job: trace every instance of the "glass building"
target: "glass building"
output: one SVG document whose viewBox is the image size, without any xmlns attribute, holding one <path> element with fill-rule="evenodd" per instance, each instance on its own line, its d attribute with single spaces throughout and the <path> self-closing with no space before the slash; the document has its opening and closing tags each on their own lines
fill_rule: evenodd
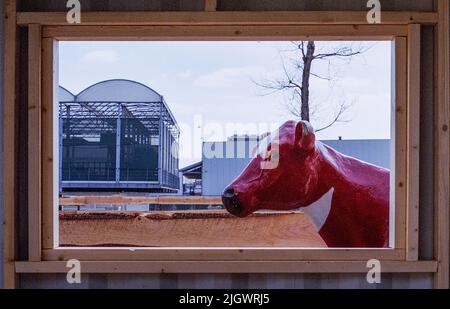
<svg viewBox="0 0 450 309">
<path fill-rule="evenodd" d="M 163 97 L 155 91 L 143 84 L 128 80 L 106 80 L 90 86 L 77 95 L 73 95 L 63 87 L 59 87 L 59 142 L 60 158 L 59 162 L 60 176 L 60 191 L 136 191 L 159 192 L 174 192 L 179 189 L 178 162 L 178 149 L 179 129 L 175 120 Z"/>
</svg>

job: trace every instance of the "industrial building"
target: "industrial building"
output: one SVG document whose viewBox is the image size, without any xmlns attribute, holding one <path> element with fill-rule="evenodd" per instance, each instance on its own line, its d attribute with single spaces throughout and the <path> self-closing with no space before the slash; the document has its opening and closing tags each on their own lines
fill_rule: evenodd
<svg viewBox="0 0 450 309">
<path fill-rule="evenodd" d="M 59 147 L 60 191 L 135 191 L 158 192 L 176 192 L 179 188 L 178 165 L 178 147 L 179 129 L 175 120 L 163 97 L 147 86 L 134 81 L 118 79 L 99 82 L 74 95 L 63 87 L 59 87 Z"/>
<path fill-rule="evenodd" d="M 224 188 L 232 182 L 244 169 L 251 159 L 251 151 L 257 142 L 257 137 L 247 136 L 245 137 L 233 136 L 226 141 L 216 142 L 205 142 L 203 146 L 202 161 L 183 168 L 181 171 L 185 180 L 184 189 L 184 194 L 197 195 L 217 196 L 222 194 Z M 390 150 L 391 144 L 389 139 L 353 140 L 347 140 L 339 139 L 337 140 L 322 140 L 323 143 L 344 154 L 375 165 L 390 169 L 391 165 L 391 161 Z M 214 153 L 223 154 L 227 154 L 222 156 L 209 156 L 204 154 L 214 148 Z"/>
</svg>

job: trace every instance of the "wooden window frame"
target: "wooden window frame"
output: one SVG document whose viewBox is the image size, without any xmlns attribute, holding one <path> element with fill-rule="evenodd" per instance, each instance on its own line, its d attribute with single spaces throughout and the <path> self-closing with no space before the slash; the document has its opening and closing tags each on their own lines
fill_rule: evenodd
<svg viewBox="0 0 450 309">
<path fill-rule="evenodd" d="M 42 173 L 43 205 L 54 205 L 42 207 L 42 256 L 44 260 L 67 260 L 73 258 L 81 260 L 164 260 L 171 261 L 200 260 L 221 260 L 248 261 L 273 260 L 287 261 L 336 260 L 354 260 L 376 258 L 382 260 L 417 260 L 418 232 L 418 203 L 418 177 L 407 179 L 408 168 L 417 172 L 419 144 L 418 118 L 409 117 L 407 105 L 412 103 L 418 108 L 419 103 L 417 93 L 408 90 L 408 79 L 416 83 L 410 88 L 416 90 L 420 76 L 417 63 L 407 57 L 420 57 L 417 48 L 408 49 L 408 39 L 414 34 L 412 46 L 420 43 L 420 25 L 400 26 L 370 26 L 360 25 L 357 30 L 350 26 L 338 25 L 331 29 L 312 26 L 222 26 L 213 27 L 164 25 L 160 26 L 122 26 L 117 28 L 113 26 L 43 26 L 32 24 L 29 28 L 29 42 L 37 42 L 29 47 L 30 66 L 42 49 L 42 100 L 36 84 L 37 73 L 29 76 L 29 85 L 30 111 L 29 144 L 38 149 L 40 146 L 33 134 L 42 130 Z M 394 141 L 395 155 L 395 213 L 393 249 L 360 249 L 254 248 L 143 248 L 132 251 L 126 248 L 103 249 L 97 248 L 76 248 L 58 247 L 58 222 L 57 211 L 59 203 L 57 186 L 58 172 L 55 158 L 59 157 L 57 144 L 58 136 L 53 126 L 58 123 L 55 97 L 58 84 L 57 72 L 58 40 L 205 40 L 276 40 L 281 38 L 285 40 L 298 40 L 312 37 L 316 40 L 334 39 L 343 40 L 389 39 L 393 41 L 393 81 L 393 104 Z M 29 204 L 35 209 L 40 198 L 35 170 L 29 170 L 29 187 L 36 190 L 29 192 Z M 36 219 L 35 212 L 30 212 L 30 237 L 34 236 L 40 224 Z M 29 250 L 33 257 L 38 257 L 41 252 L 35 243 L 30 242 Z M 32 107 L 42 103 L 43 109 L 42 115 L 37 115 Z M 40 63 L 36 62 L 31 72 L 40 71 Z M 37 160 L 34 151 L 30 151 L 30 160 Z M 36 127 L 40 122 L 40 116 L 45 125 L 41 128 Z M 415 192 L 407 197 L 408 190 Z M 408 63 L 416 69 L 408 68 Z M 413 145 L 409 150 L 406 145 Z"/>
<path fill-rule="evenodd" d="M 13 223 L 7 224 L 5 268 L 5 277 L 12 283 L 10 267 L 15 267 L 14 273 L 46 273 L 67 272 L 65 260 L 75 258 L 80 260 L 86 273 L 117 273 L 165 272 L 184 273 L 277 272 L 354 273 L 367 272 L 366 261 L 377 257 L 382 263 L 382 272 L 416 272 L 435 273 L 437 287 L 448 287 L 448 236 L 443 231 L 448 230 L 448 221 L 436 219 L 439 232 L 437 259 L 428 261 L 418 261 L 418 203 L 420 76 L 420 24 L 448 23 L 448 2 L 440 1 L 439 12 L 383 12 L 383 24 L 369 25 L 366 21 L 366 12 L 214 12 L 209 5 L 208 12 L 85 12 L 82 16 L 82 25 L 66 25 L 65 13 L 17 13 L 7 6 L 7 11 L 16 17 L 14 25 L 7 23 L 6 35 L 15 39 L 15 25 L 28 26 L 28 71 L 29 163 L 31 167 L 28 174 L 29 200 L 28 222 L 29 232 L 29 261 L 14 262 Z M 395 137 L 395 249 L 212 248 L 57 248 L 58 201 L 57 186 L 57 147 L 52 143 L 58 139 L 52 127 L 57 124 L 54 99 L 57 91 L 56 40 L 295 40 L 312 38 L 322 40 L 392 40 L 395 45 Z M 439 83 L 438 103 L 443 112 L 437 121 L 443 126 L 448 123 L 448 73 L 439 68 L 439 73 L 447 84 Z M 5 102 L 14 102 L 14 77 L 13 66 L 5 62 Z M 442 187 L 437 210 L 448 213 L 448 171 L 438 175 L 447 187 Z M 445 153 L 448 148 L 448 127 L 440 135 L 439 168 L 449 168 Z M 5 124 L 5 140 L 7 145 L 15 146 L 13 129 L 14 121 L 8 120 Z M 439 26 L 439 44 L 448 51 L 448 31 Z M 5 180 L 14 173 L 8 163 L 16 164 L 12 156 L 5 156 Z M 5 184 L 5 201 L 13 203 L 14 184 Z M 15 47 L 5 50 L 5 59 L 14 59 Z M 15 116 L 13 108 L 6 104 L 5 117 Z M 13 212 L 6 208 L 5 217 L 9 223 Z M 439 53 L 439 61 L 448 61 L 445 56 Z M 446 8 L 446 18 L 441 16 Z"/>
</svg>

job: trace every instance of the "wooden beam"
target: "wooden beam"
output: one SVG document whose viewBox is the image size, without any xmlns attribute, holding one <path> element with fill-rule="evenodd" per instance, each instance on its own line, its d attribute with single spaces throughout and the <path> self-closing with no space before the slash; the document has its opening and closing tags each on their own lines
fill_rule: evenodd
<svg viewBox="0 0 450 309">
<path fill-rule="evenodd" d="M 436 35 L 437 41 L 437 61 L 436 65 L 437 73 L 436 79 L 437 89 L 435 114 L 436 112 L 435 125 L 436 130 L 435 137 L 435 225 L 435 257 L 438 262 L 438 271 L 435 277 L 435 287 L 449 289 L 449 213 L 450 167 L 450 133 L 449 107 L 450 101 L 449 93 L 450 77 L 449 52 L 450 54 L 449 40 L 450 32 L 449 15 L 450 5 L 448 0 L 437 0 L 439 18 Z"/>
<path fill-rule="evenodd" d="M 3 124 L 4 128 L 3 135 L 3 213 L 4 220 L 3 227 L 4 234 L 3 251 L 3 280 L 5 288 L 15 288 L 16 284 L 16 277 L 14 269 L 14 262 L 16 258 L 16 230 L 15 221 L 17 181 L 16 166 L 17 153 L 16 134 L 16 112 L 17 108 L 16 99 L 16 55 L 17 51 L 16 20 L 16 0 L 5 0 L 4 33 L 4 70 L 3 74 L 4 89 Z"/>
<path fill-rule="evenodd" d="M 394 91 L 395 106 L 394 113 L 394 120 L 395 128 L 394 133 L 395 151 L 394 188 L 395 196 L 395 248 L 406 248 L 406 231 L 407 193 L 406 189 L 407 181 L 407 134 L 407 39 L 404 37 L 399 37 L 395 39 L 395 49 L 394 47 L 395 59 L 394 64 L 395 68 Z"/>
<path fill-rule="evenodd" d="M 58 166 L 54 163 L 58 161 L 58 130 L 54 129 L 58 127 L 58 115 L 55 111 L 58 105 L 55 101 L 58 89 L 57 68 L 58 55 L 57 48 L 57 43 L 50 39 L 43 39 L 42 44 L 42 113 L 41 117 L 42 121 L 42 144 L 41 148 L 42 154 L 42 161 L 41 165 L 42 169 L 42 205 L 44 205 L 42 212 L 42 247 L 48 249 L 56 247 L 58 243 L 57 235 L 58 229 L 58 204 Z"/>
<path fill-rule="evenodd" d="M 114 195 L 110 196 L 77 196 L 63 197 L 59 198 L 59 205 L 64 206 L 73 206 L 95 204 L 105 205 L 106 204 L 114 205 L 123 204 L 145 205 L 152 204 L 157 204 L 162 205 L 166 204 L 193 205 L 222 205 L 222 201 L 220 196 L 133 196 Z"/>
<path fill-rule="evenodd" d="M 81 267 L 83 274 L 88 273 L 124 273 L 128 274 L 137 273 L 358 273 L 365 274 L 369 270 L 366 266 L 367 261 L 292 261 L 288 262 L 284 261 L 180 261 L 176 262 L 158 261 L 86 261 L 81 262 Z M 418 261 L 414 262 L 396 261 L 384 261 L 381 268 L 382 273 L 435 273 L 437 266 L 435 261 Z M 66 261 L 49 261 L 47 262 L 16 262 L 16 268 L 18 273 L 67 273 Z"/>
<path fill-rule="evenodd" d="M 346 248 L 287 248 L 273 247 L 269 248 L 265 247 L 218 247 L 214 248 L 198 247 L 177 247 L 169 248 L 163 247 L 159 248 L 125 247 L 112 247 L 106 248 L 98 247 L 94 248 L 90 247 L 79 248 L 63 247 L 53 249 L 43 250 L 43 260 L 52 261 L 68 260 L 73 258 L 82 261 L 194 261 L 261 261 L 268 260 L 291 261 L 311 261 L 315 260 L 332 261 L 347 260 L 345 261 L 366 260 L 375 258 L 381 261 L 405 261 L 405 249 L 362 249 L 356 248 L 352 249 Z"/>
<path fill-rule="evenodd" d="M 82 25 L 132 25 L 136 26 L 149 25 L 260 25 L 367 25 L 367 11 L 261 11 L 257 12 L 243 11 L 226 12 L 222 11 L 196 12 L 148 12 L 124 11 L 122 12 L 83 12 L 81 21 Z M 382 11 L 381 25 L 405 25 L 413 23 L 428 24 L 436 24 L 438 15 L 434 12 L 396 11 Z M 34 23 L 45 25 L 67 25 L 66 12 L 18 12 L 17 23 L 22 26 Z M 206 9 L 213 9 L 215 1 L 207 1 Z"/>
<path fill-rule="evenodd" d="M 40 261 L 41 257 L 41 176 L 42 171 L 41 166 L 41 114 L 42 110 L 41 99 L 41 26 L 36 24 L 31 24 L 28 28 L 28 243 L 28 251 L 29 261 Z"/>
<path fill-rule="evenodd" d="M 194 210 L 192 211 L 172 211 L 132 212 L 66 211 L 60 212 L 60 227 L 59 238 L 61 247 L 103 247 L 107 246 L 126 247 L 259 247 L 288 247 L 326 248 L 326 245 L 309 220 L 302 212 L 257 212 L 245 218 L 238 218 L 223 210 Z"/>
<path fill-rule="evenodd" d="M 408 144 L 407 148 L 408 152 L 407 161 L 407 234 L 407 260 L 413 261 L 418 259 L 418 255 L 419 235 L 418 231 L 419 227 L 419 176 L 420 140 L 420 58 L 421 54 L 420 49 L 420 30 L 421 26 L 418 24 L 413 24 L 408 27 L 409 31 L 408 38 L 408 93 L 407 120 Z"/>
<path fill-rule="evenodd" d="M 217 7 L 217 0 L 204 0 L 205 3 L 204 10 L 208 12 L 216 11 Z"/>
<path fill-rule="evenodd" d="M 316 40 L 372 40 L 377 39 L 391 40 L 396 36 L 406 36 L 408 32 L 407 26 L 397 25 L 336 25 L 332 27 L 325 25 L 307 26 L 292 25 L 268 26 L 264 25 L 254 26 L 245 25 L 241 26 L 160 26 L 86 26 L 47 26 L 43 28 L 43 37 L 61 40 L 163 40 L 292 40 L 309 39 L 313 38 Z"/>
</svg>

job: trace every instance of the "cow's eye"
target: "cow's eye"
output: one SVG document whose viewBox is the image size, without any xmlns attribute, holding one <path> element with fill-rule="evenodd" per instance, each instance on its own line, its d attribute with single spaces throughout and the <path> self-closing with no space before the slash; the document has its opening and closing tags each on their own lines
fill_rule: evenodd
<svg viewBox="0 0 450 309">
<path fill-rule="evenodd" d="M 280 155 L 278 151 L 274 151 L 272 152 L 271 153 L 271 158 L 274 159 L 279 159 Z"/>
<path fill-rule="evenodd" d="M 262 153 L 261 154 L 262 159 L 265 160 L 270 159 L 271 155 L 271 151 L 269 150 L 267 150 Z"/>
<path fill-rule="evenodd" d="M 274 160 L 279 160 L 280 156 L 279 152 L 274 150 L 269 150 L 261 154 L 261 158 L 265 161 Z"/>
</svg>

